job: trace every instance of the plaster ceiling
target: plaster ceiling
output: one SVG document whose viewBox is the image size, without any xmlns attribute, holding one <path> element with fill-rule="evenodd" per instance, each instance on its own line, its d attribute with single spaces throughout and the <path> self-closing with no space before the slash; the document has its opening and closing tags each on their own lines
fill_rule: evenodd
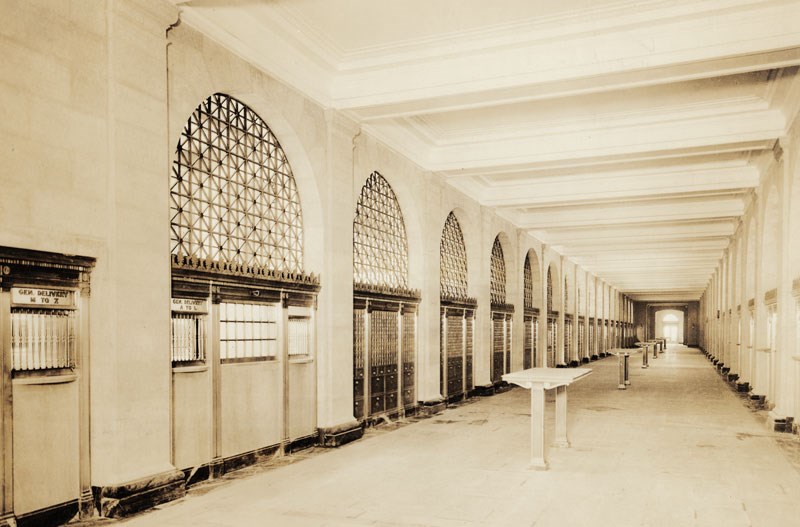
<svg viewBox="0 0 800 527">
<path fill-rule="evenodd" d="M 183 21 L 324 105 L 340 110 L 361 124 L 363 129 L 488 207 L 633 298 L 650 301 L 699 299 L 749 204 L 774 150 L 800 106 L 800 30 L 800 1 L 740 0 L 537 1 L 525 0 L 405 0 L 174 0 L 181 10 Z"/>
</svg>

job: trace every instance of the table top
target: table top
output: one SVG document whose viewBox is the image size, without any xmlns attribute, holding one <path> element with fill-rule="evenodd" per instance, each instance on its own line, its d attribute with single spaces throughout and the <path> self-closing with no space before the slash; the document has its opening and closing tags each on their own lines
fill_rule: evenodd
<svg viewBox="0 0 800 527">
<path fill-rule="evenodd" d="M 571 384 L 573 382 L 589 375 L 592 373 L 592 369 L 586 368 L 532 368 L 509 373 L 502 376 L 503 380 L 523 387 L 529 389 L 536 385 L 540 385 L 546 389 L 550 389 Z"/>
<path fill-rule="evenodd" d="M 631 354 L 635 354 L 641 352 L 641 348 L 614 348 L 609 350 L 605 352 L 616 356 L 622 355 L 626 353 Z"/>
</svg>

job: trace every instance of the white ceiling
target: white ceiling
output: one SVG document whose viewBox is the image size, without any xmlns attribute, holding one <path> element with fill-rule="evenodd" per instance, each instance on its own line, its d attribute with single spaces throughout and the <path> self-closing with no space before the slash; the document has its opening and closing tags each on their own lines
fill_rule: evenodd
<svg viewBox="0 0 800 527">
<path fill-rule="evenodd" d="M 636 300 L 692 300 L 700 297 L 743 215 L 772 150 L 800 106 L 800 0 L 602 0 L 402 0 L 172 0 L 181 7 L 182 20 L 326 106 L 339 109 L 361 123 L 363 129 L 532 234 Z"/>
</svg>

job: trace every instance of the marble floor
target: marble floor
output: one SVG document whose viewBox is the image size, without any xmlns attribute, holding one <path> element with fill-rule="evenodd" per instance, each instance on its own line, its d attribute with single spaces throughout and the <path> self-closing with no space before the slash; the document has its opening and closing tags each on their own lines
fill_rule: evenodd
<svg viewBox="0 0 800 527">
<path fill-rule="evenodd" d="M 491 397 L 476 399 L 428 419 L 371 429 L 363 439 L 335 450 L 312 449 L 290 456 L 268 467 L 257 467 L 193 489 L 187 497 L 126 520 L 100 523 L 128 527 L 319 526 L 678 526 L 757 526 L 800 525 L 800 473 L 758 416 L 732 391 L 698 350 L 674 346 L 643 371 L 639 354 L 633 357 L 629 390 L 617 390 L 617 358 L 608 358 L 589 364 L 594 374 L 568 388 L 570 448 L 549 450 L 550 471 L 529 470 L 529 391 L 519 388 Z M 552 438 L 554 405 L 549 395 L 547 431 Z"/>
</svg>

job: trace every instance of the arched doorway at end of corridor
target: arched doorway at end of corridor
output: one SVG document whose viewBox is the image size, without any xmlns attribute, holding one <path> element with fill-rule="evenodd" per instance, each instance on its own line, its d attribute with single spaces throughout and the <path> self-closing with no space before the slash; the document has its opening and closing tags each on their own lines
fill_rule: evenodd
<svg viewBox="0 0 800 527">
<path fill-rule="evenodd" d="M 657 310 L 655 316 L 655 333 L 656 337 L 662 337 L 666 339 L 668 343 L 685 344 L 684 331 L 684 319 L 685 315 L 682 310 L 673 309 Z"/>
</svg>

